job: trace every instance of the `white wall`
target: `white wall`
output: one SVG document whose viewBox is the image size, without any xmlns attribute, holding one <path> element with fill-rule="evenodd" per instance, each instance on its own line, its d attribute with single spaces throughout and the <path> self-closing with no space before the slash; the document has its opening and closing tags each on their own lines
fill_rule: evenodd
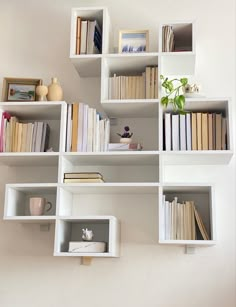
<svg viewBox="0 0 236 307">
<path fill-rule="evenodd" d="M 182 247 L 167 247 L 156 244 L 155 199 L 148 205 L 142 203 L 142 198 L 135 203 L 117 211 L 122 223 L 122 250 L 120 259 L 94 259 L 92 266 L 81 266 L 79 259 L 57 258 L 52 256 L 53 251 L 54 229 L 49 232 L 40 232 L 37 225 L 23 225 L 0 221 L 0 307 L 27 307 L 31 306 L 60 307 L 75 305 L 87 307 L 107 306 L 152 307 L 190 307 L 194 306 L 211 307 L 232 307 L 236 305 L 235 290 L 235 223 L 235 163 L 234 158 L 228 166 L 169 167 L 165 169 L 165 179 L 169 181 L 214 182 L 216 189 L 216 217 L 218 241 L 215 247 L 197 249 L 195 255 L 185 255 Z M 115 46 L 117 46 L 119 29 L 137 28 L 150 29 L 152 42 L 157 38 L 158 24 L 164 21 L 175 20 L 196 20 L 197 55 L 196 78 L 202 85 L 203 91 L 209 96 L 228 96 L 233 98 L 233 115 L 235 119 L 235 0 L 215 1 L 174 0 L 118 1 L 100 0 L 84 1 L 62 0 L 55 1 L 41 0 L 0 0 L 0 89 L 3 77 L 31 77 L 42 78 L 48 85 L 52 76 L 57 76 L 64 90 L 66 101 L 70 102 L 82 100 L 93 105 L 99 102 L 99 79 L 81 80 L 69 59 L 70 13 L 72 7 L 95 5 L 108 7 L 113 25 Z M 0 195 L 1 199 L 0 216 L 3 216 L 4 184 L 8 182 L 29 181 L 35 174 L 36 169 L 25 169 L 23 175 L 21 169 L 0 167 Z M 50 170 L 50 177 L 43 176 L 46 169 L 37 175 L 37 180 L 55 180 L 55 169 Z"/>
</svg>

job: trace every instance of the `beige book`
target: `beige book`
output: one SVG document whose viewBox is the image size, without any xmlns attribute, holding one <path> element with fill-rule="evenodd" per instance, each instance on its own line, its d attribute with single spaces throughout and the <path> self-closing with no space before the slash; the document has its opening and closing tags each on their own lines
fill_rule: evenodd
<svg viewBox="0 0 236 307">
<path fill-rule="evenodd" d="M 64 179 L 64 183 L 102 183 L 105 181 L 101 178 L 82 178 L 84 179 L 80 178 L 75 178 L 77 179 Z"/>
<path fill-rule="evenodd" d="M 21 152 L 26 152 L 26 147 L 27 131 L 27 124 L 25 123 L 23 123 L 22 128 L 22 137 L 21 148 Z"/>
<path fill-rule="evenodd" d="M 155 98 L 155 67 L 151 67 L 151 80 L 150 84 L 151 90 L 150 98 L 153 99 Z"/>
<path fill-rule="evenodd" d="M 216 148 L 216 115 L 217 114 L 213 113 L 212 124 L 213 143 L 213 150 L 217 149 Z"/>
<path fill-rule="evenodd" d="M 213 114 L 209 113 L 211 114 L 208 114 L 208 148 L 209 150 L 213 150 Z"/>
<path fill-rule="evenodd" d="M 146 67 L 146 71 L 145 72 L 146 78 L 145 82 L 146 86 L 146 97 L 144 98 L 149 99 L 150 99 L 150 79 L 151 71 L 151 67 Z"/>
<path fill-rule="evenodd" d="M 158 99 L 158 68 L 156 65 L 154 73 L 154 98 L 157 99 Z"/>
<path fill-rule="evenodd" d="M 79 105 L 77 103 L 73 103 L 72 106 L 72 147 L 71 151 L 74 152 L 78 151 L 77 150 L 77 146 L 78 130 L 78 111 Z"/>
<path fill-rule="evenodd" d="M 201 234 L 204 240 L 210 240 L 209 236 L 207 232 L 203 222 L 195 206 L 194 207 L 194 213 L 197 226 L 198 227 Z"/>
<path fill-rule="evenodd" d="M 208 140 L 208 114 L 206 113 L 202 113 L 202 148 L 203 150 L 207 150 L 209 149 Z"/>
<path fill-rule="evenodd" d="M 21 150 L 22 138 L 23 124 L 21 123 L 19 123 L 18 129 L 18 133 L 17 146 L 17 150 L 15 151 L 20 152 Z"/>
<path fill-rule="evenodd" d="M 197 150 L 197 117 L 196 113 L 191 113 L 192 120 L 191 121 L 192 127 L 191 131 L 192 129 L 192 150 Z"/>
<path fill-rule="evenodd" d="M 221 132 L 222 134 L 222 114 L 216 114 L 216 150 L 221 150 L 222 137 Z"/>
<path fill-rule="evenodd" d="M 222 118 L 222 142 L 221 146 L 222 150 L 226 150 L 227 148 L 227 122 L 226 118 Z"/>
<path fill-rule="evenodd" d="M 80 38 L 81 34 L 81 18 L 79 17 L 77 17 L 77 27 L 76 31 L 77 29 L 76 34 L 76 54 L 80 54 L 80 50 L 81 36 Z"/>
<path fill-rule="evenodd" d="M 196 113 L 197 115 L 197 150 L 202 150 L 202 113 Z"/>
<path fill-rule="evenodd" d="M 195 240 L 196 238 L 196 228 L 195 224 L 194 207 L 194 202 L 192 201 L 186 201 L 186 205 L 188 209 L 188 227 L 189 235 L 188 233 L 189 240 Z"/>
</svg>

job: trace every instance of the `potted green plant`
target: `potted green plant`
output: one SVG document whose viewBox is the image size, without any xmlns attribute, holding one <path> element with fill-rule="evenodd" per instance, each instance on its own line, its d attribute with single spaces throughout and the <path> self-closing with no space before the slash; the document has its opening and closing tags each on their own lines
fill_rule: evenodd
<svg viewBox="0 0 236 307">
<path fill-rule="evenodd" d="M 180 113 L 185 113 L 184 109 L 185 105 L 185 97 L 182 90 L 188 83 L 188 79 L 187 78 L 183 78 L 177 79 L 179 78 L 174 78 L 170 80 L 162 75 L 161 74 L 160 78 L 162 81 L 161 86 L 165 89 L 166 95 L 161 98 L 161 104 L 165 107 L 166 107 L 170 104 L 172 104 L 174 111 L 178 111 Z"/>
</svg>

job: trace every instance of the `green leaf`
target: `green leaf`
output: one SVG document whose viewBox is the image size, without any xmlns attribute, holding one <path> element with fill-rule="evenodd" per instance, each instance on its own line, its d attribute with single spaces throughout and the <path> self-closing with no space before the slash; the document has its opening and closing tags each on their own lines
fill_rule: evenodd
<svg viewBox="0 0 236 307">
<path fill-rule="evenodd" d="M 168 106 L 168 104 L 169 100 L 167 96 L 165 96 L 161 98 L 161 104 L 166 107 Z"/>
<path fill-rule="evenodd" d="M 164 76 L 162 75 L 160 75 L 160 79 L 163 80 L 164 78 Z"/>
<path fill-rule="evenodd" d="M 177 106 L 179 110 L 184 110 L 185 101 L 185 97 L 182 95 L 178 96 L 177 95 L 174 99 Z"/>
<path fill-rule="evenodd" d="M 182 84 L 184 86 L 188 84 L 188 79 L 186 78 L 181 78 L 180 81 Z"/>
</svg>

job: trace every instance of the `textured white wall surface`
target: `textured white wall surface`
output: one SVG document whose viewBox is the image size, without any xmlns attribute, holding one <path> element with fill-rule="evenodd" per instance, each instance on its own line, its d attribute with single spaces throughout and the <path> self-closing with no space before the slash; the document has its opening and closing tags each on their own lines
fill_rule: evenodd
<svg viewBox="0 0 236 307">
<path fill-rule="evenodd" d="M 157 208 L 156 199 L 151 195 L 147 197 L 123 196 L 111 200 L 114 213 L 121 221 L 121 257 L 114 259 L 94 259 L 91 266 L 81 266 L 79 258 L 53 257 L 54 227 L 48 232 L 39 232 L 39 225 L 29 225 L 0 221 L 0 307 L 57 307 L 72 306 L 97 307 L 235 307 L 236 303 L 235 293 L 236 261 L 235 161 L 234 156 L 229 165 L 217 166 L 169 166 L 164 169 L 165 180 L 172 182 L 202 182 L 215 184 L 215 199 L 217 234 L 217 244 L 213 247 L 196 248 L 195 255 L 185 255 L 183 247 L 173 246 L 162 246 L 157 244 Z M 61 0 L 56 1 L 40 0 L 0 0 L 0 90 L 4 77 L 17 77 L 42 78 L 48 85 L 52 76 L 57 76 L 64 90 L 64 97 L 67 102 L 84 101 L 95 107 L 99 102 L 100 86 L 100 79 L 81 79 L 69 59 L 70 23 L 71 8 L 82 6 L 107 6 L 113 27 L 114 47 L 118 45 L 118 29 L 150 29 L 151 48 L 156 49 L 159 24 L 166 21 L 196 20 L 196 80 L 201 83 L 202 89 L 208 97 L 232 97 L 233 134 L 235 130 L 235 34 L 235 0 L 220 1 L 168 0 L 125 1 L 93 0 L 89 1 Z M 0 216 L 3 216 L 5 182 L 54 182 L 57 175 L 55 168 L 11 168 L 4 166 L 0 168 Z"/>
</svg>

